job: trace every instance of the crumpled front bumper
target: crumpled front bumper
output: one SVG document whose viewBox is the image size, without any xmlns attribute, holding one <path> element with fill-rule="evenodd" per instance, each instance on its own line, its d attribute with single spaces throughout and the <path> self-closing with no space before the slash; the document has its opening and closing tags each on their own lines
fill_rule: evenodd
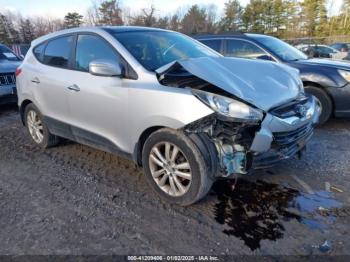
<svg viewBox="0 0 350 262">
<path fill-rule="evenodd" d="M 313 96 L 310 96 L 306 104 L 304 105 L 301 116 L 296 115 L 285 118 L 281 118 L 270 113 L 267 113 L 263 121 L 262 121 L 260 130 L 256 133 L 250 149 L 254 156 L 253 168 L 261 168 L 273 165 L 275 162 L 292 157 L 301 151 L 302 151 L 306 144 L 311 138 L 313 133 L 313 126 L 318 123 L 320 113 L 320 109 Z"/>
</svg>

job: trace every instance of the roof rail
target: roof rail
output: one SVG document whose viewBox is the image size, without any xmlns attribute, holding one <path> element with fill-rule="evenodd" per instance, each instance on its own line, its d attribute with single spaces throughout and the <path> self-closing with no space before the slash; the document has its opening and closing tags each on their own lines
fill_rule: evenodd
<svg viewBox="0 0 350 262">
<path fill-rule="evenodd" d="M 219 36 L 236 35 L 244 35 L 245 33 L 246 32 L 236 31 L 224 31 L 226 32 L 214 33 L 204 33 L 192 34 L 189 36 L 196 37 L 204 37 L 215 36 Z"/>
</svg>

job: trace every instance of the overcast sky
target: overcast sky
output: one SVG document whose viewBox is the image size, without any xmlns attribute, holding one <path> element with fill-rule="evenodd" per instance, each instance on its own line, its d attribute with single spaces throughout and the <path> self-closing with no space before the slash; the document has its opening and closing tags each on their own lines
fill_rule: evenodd
<svg viewBox="0 0 350 262">
<path fill-rule="evenodd" d="M 18 11 L 25 16 L 49 16 L 61 18 L 68 12 L 78 12 L 84 15 L 89 6 L 91 6 L 91 0 L 0 0 L 0 11 L 9 10 L 14 12 Z M 121 0 L 122 6 L 130 8 L 131 11 L 140 9 L 146 7 L 148 7 L 153 3 L 157 10 L 158 15 L 166 15 L 175 11 L 180 7 L 185 8 L 193 4 L 207 5 L 214 4 L 218 6 L 219 13 L 223 10 L 224 4 L 227 0 Z M 331 15 L 338 14 L 342 1 L 342 0 L 333 0 L 335 4 L 331 11 Z M 250 0 L 240 0 L 240 1 L 244 7 Z"/>
</svg>

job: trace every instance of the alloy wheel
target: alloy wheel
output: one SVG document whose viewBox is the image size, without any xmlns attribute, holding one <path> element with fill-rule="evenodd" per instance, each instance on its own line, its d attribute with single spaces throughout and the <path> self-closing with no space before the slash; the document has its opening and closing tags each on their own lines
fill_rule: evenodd
<svg viewBox="0 0 350 262">
<path fill-rule="evenodd" d="M 27 123 L 29 132 L 34 141 L 39 144 L 42 143 L 42 142 L 44 138 L 43 129 L 43 125 L 40 116 L 34 110 L 30 110 L 27 114 Z"/>
<path fill-rule="evenodd" d="M 320 100 L 315 96 L 314 97 L 315 101 L 318 106 L 319 106 L 320 110 L 320 115 L 322 112 L 322 104 Z"/>
<path fill-rule="evenodd" d="M 151 172 L 153 179 L 161 190 L 170 195 L 178 197 L 183 195 L 189 190 L 192 180 L 192 176 L 190 164 L 188 160 L 180 148 L 173 144 L 169 142 L 162 142 L 155 145 L 152 149 L 149 156 L 149 164 Z"/>
</svg>

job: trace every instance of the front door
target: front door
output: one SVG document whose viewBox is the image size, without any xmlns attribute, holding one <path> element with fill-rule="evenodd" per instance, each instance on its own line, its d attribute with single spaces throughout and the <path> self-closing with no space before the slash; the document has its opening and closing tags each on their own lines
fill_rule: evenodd
<svg viewBox="0 0 350 262">
<path fill-rule="evenodd" d="M 89 73 L 89 65 L 91 61 L 101 59 L 111 60 L 117 62 L 121 59 L 115 49 L 103 39 L 97 35 L 87 34 L 79 34 L 77 40 L 74 65 L 75 71 L 70 71 L 69 78 L 70 82 L 69 103 L 69 108 L 72 119 L 71 124 L 72 131 L 77 141 L 85 144 L 92 145 L 111 152 L 115 152 L 119 150 L 123 152 L 129 147 L 128 142 L 128 137 L 129 113 L 127 109 L 128 105 L 128 82 L 133 80 L 124 79 L 120 77 L 110 77 L 93 75 Z"/>
</svg>

